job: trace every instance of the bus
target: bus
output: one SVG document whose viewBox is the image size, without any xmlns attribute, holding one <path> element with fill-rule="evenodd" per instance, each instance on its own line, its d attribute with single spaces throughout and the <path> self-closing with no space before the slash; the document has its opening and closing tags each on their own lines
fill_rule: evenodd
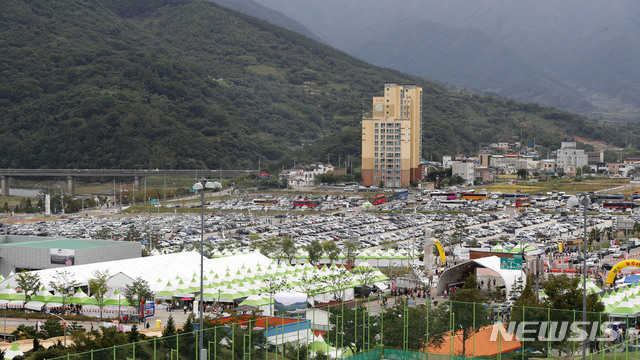
<svg viewBox="0 0 640 360">
<path fill-rule="evenodd" d="M 305 206 L 309 208 L 314 208 L 318 206 L 320 202 L 317 200 L 313 200 L 305 199 L 303 200 L 293 200 L 293 207 L 303 207 Z"/>
<path fill-rule="evenodd" d="M 515 206 L 519 208 L 520 207 L 526 207 L 530 206 L 530 198 L 526 197 L 515 198 Z"/>
<path fill-rule="evenodd" d="M 453 200 L 457 199 L 457 193 L 455 192 L 431 192 L 430 195 L 430 197 L 434 198 L 438 198 L 442 199 L 443 198 L 447 200 Z"/>
<path fill-rule="evenodd" d="M 394 191 L 394 198 L 396 199 L 400 199 L 408 197 L 409 193 L 408 189 L 400 189 Z"/>
<path fill-rule="evenodd" d="M 379 194 L 381 195 L 377 195 L 370 198 L 369 201 L 372 205 L 378 205 L 386 202 L 387 200 L 386 196 L 383 194 Z"/>
<path fill-rule="evenodd" d="M 631 202 L 608 202 L 604 201 L 602 205 L 603 209 L 608 209 L 623 210 L 632 209 L 638 206 L 635 203 Z"/>
<path fill-rule="evenodd" d="M 468 200 L 476 201 L 483 200 L 487 199 L 488 197 L 486 193 L 467 192 L 463 192 L 461 196 L 461 199 Z"/>
<path fill-rule="evenodd" d="M 253 203 L 259 205 L 274 205 L 278 203 L 280 201 L 277 199 L 253 199 Z"/>
<path fill-rule="evenodd" d="M 598 200 L 611 201 L 615 201 L 624 200 L 625 198 L 626 197 L 622 194 L 598 194 L 597 197 Z"/>
</svg>

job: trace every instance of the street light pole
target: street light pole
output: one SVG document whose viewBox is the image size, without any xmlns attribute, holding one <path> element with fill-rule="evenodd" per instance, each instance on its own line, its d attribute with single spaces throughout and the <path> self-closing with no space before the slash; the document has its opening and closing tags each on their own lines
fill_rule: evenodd
<svg viewBox="0 0 640 360">
<path fill-rule="evenodd" d="M 584 326 L 586 326 L 587 292 L 586 284 L 587 280 L 587 268 L 586 264 L 587 254 L 587 213 L 588 197 L 586 193 L 585 193 L 582 200 L 584 221 L 583 249 L 583 309 L 582 319 Z M 582 359 L 586 360 L 586 353 L 587 339 L 585 338 L 582 345 Z"/>
<path fill-rule="evenodd" d="M 199 346 L 199 359 L 203 360 L 207 358 L 207 349 L 204 348 L 204 343 L 203 339 L 204 335 L 204 319 L 203 315 L 204 311 L 204 287 L 203 283 L 204 273 L 204 193 L 205 189 L 221 188 L 221 183 L 216 183 L 203 179 L 197 182 L 193 185 L 193 189 L 201 192 L 201 227 L 200 232 L 201 236 L 200 247 L 200 289 L 199 312 L 199 330 L 200 334 L 198 348 Z"/>
<path fill-rule="evenodd" d="M 67 346 L 66 337 L 66 329 L 67 321 L 63 318 L 53 313 L 49 313 L 49 315 L 51 315 L 63 321 L 64 323 L 63 328 L 64 340 L 64 344 L 65 348 Z"/>
<path fill-rule="evenodd" d="M 578 213 L 578 207 L 581 203 L 583 207 L 584 226 L 583 231 L 583 267 L 582 271 L 583 279 L 583 298 L 582 321 L 585 327 L 586 325 L 586 309 L 587 295 L 586 291 L 587 271 L 586 263 L 587 253 L 587 208 L 589 201 L 588 194 L 582 193 L 572 197 L 567 200 L 567 208 L 576 208 L 576 216 Z M 587 339 L 585 338 L 582 343 L 582 359 L 586 360 L 586 351 Z"/>
</svg>

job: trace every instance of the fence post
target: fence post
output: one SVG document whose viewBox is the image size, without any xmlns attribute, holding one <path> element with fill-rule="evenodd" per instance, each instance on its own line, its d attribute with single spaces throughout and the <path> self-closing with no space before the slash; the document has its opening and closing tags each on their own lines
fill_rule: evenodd
<svg viewBox="0 0 640 360">
<path fill-rule="evenodd" d="M 340 348 L 343 349 L 344 349 L 344 300 L 342 300 L 341 307 L 341 319 L 340 338 Z M 344 350 L 341 354 L 341 359 L 342 357 L 343 352 L 344 354 Z"/>
<path fill-rule="evenodd" d="M 358 315 L 357 317 L 358 305 L 358 301 L 357 299 L 353 299 L 355 300 L 355 306 L 354 325 L 354 339 L 356 350 L 356 355 L 357 353 L 358 346 L 357 343 L 358 339 L 357 334 L 357 323 Z M 363 343 L 362 341 L 363 347 L 363 351 L 364 349 L 364 322 L 363 324 L 363 332 L 362 330 L 363 336 Z"/>
<path fill-rule="evenodd" d="M 476 329 L 475 320 L 476 314 L 476 310 L 475 306 L 476 304 L 477 303 L 473 302 L 473 306 L 472 317 L 473 315 L 472 324 L 473 334 L 472 347 L 472 351 L 473 355 L 472 355 L 475 359 L 475 345 Z"/>
<path fill-rule="evenodd" d="M 551 342 L 550 338 L 551 334 L 550 327 L 550 308 L 547 308 L 547 318 L 548 316 L 547 323 L 547 357 L 550 357 L 551 355 Z"/>
<path fill-rule="evenodd" d="M 521 349 L 522 360 L 524 360 L 525 342 L 524 337 L 523 335 Z M 526 321 L 525 320 L 525 306 L 522 306 L 522 322 Z"/>
<path fill-rule="evenodd" d="M 429 321 L 430 305 L 431 301 L 429 297 L 427 297 L 426 305 L 426 340 L 427 344 L 426 353 L 426 359 L 428 360 L 429 358 L 429 344 L 428 346 L 429 340 Z"/>
<path fill-rule="evenodd" d="M 381 339 L 381 357 L 384 358 L 384 348 L 385 350 L 384 343 L 384 308 L 382 308 L 381 315 L 381 325 L 380 329 Z"/>
</svg>

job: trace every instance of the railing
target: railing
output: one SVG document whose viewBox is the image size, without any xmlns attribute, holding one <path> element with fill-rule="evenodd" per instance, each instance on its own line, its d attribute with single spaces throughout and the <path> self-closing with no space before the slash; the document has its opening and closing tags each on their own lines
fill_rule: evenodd
<svg viewBox="0 0 640 360">
<path fill-rule="evenodd" d="M 588 337 L 586 359 L 636 359 L 638 354 L 638 330 L 631 327 L 634 316 L 619 316 L 615 318 L 606 313 L 592 312 L 587 314 L 588 325 L 579 324 L 583 314 L 578 310 L 565 310 L 542 307 L 510 307 L 476 303 L 441 301 L 436 304 L 420 297 L 397 297 L 385 301 L 375 298 L 310 309 L 296 317 L 277 316 L 266 322 L 264 317 L 231 317 L 223 319 L 206 319 L 206 330 L 184 333 L 66 355 L 55 359 L 79 360 L 110 359 L 198 359 L 198 337 L 203 335 L 208 359 L 252 360 L 345 358 L 355 360 L 392 359 L 459 359 L 474 358 L 517 359 L 540 358 L 581 358 L 582 342 L 578 337 L 583 329 Z M 612 329 L 616 329 L 617 339 L 613 341 Z M 609 320 L 619 320 L 611 324 Z"/>
</svg>

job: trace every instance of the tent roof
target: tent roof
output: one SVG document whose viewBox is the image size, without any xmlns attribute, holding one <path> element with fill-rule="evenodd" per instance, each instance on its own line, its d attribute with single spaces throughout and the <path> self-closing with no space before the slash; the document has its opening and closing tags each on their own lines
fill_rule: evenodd
<svg viewBox="0 0 640 360">
<path fill-rule="evenodd" d="M 448 283 L 456 282 L 457 280 L 464 282 L 469 273 L 474 272 L 477 267 L 486 268 L 496 272 L 505 282 L 507 294 L 511 292 L 511 288 L 518 278 L 526 279 L 523 270 L 508 270 L 500 268 L 500 258 L 497 256 L 486 257 L 467 261 L 448 269 L 440 276 L 437 289 L 438 293 L 442 293 Z"/>
<path fill-rule="evenodd" d="M 155 284 L 160 273 L 164 278 L 163 282 L 171 279 L 180 278 L 189 279 L 196 273 L 200 273 L 200 254 L 194 251 L 162 255 L 104 262 L 33 271 L 39 275 L 42 283 L 47 285 L 56 275 L 56 271 L 64 270 L 72 273 L 72 278 L 82 285 L 87 285 L 89 279 L 93 278 L 94 271 L 98 270 L 102 271 L 107 270 L 113 275 L 122 273 L 133 279 L 140 277 L 151 284 Z M 227 268 L 234 273 L 245 264 L 251 265 L 260 264 L 267 266 L 272 260 L 258 252 L 246 254 L 240 254 L 229 257 L 210 259 L 204 258 L 205 274 L 212 270 L 216 273 L 221 273 Z M 0 282 L 0 288 L 17 286 L 16 278 L 12 277 Z"/>
</svg>

